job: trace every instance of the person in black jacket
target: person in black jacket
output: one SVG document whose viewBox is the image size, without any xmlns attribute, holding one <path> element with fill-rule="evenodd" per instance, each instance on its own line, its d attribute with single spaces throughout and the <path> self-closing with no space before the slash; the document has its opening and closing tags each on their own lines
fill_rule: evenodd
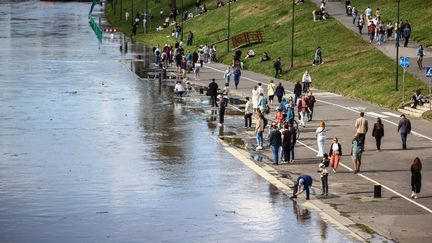
<svg viewBox="0 0 432 243">
<path fill-rule="evenodd" d="M 377 152 L 379 152 L 381 147 L 381 140 L 383 136 L 384 138 L 384 127 L 380 118 L 378 116 L 377 121 L 374 125 L 372 133 L 372 136 L 375 137 L 376 141 Z"/>
<path fill-rule="evenodd" d="M 302 87 L 299 81 L 298 80 L 296 84 L 295 84 L 293 93 L 295 94 L 295 101 L 294 99 L 295 104 L 297 104 L 297 100 L 301 97 L 302 91 Z"/>
<path fill-rule="evenodd" d="M 225 96 L 221 95 L 218 95 L 217 98 L 218 98 L 220 103 L 219 104 L 219 126 L 222 126 L 224 122 L 224 118 L 225 110 L 228 104 L 228 100 Z"/>
<path fill-rule="evenodd" d="M 208 89 L 210 97 L 210 102 L 213 108 L 214 107 L 218 107 L 216 100 L 217 97 L 218 85 L 215 81 L 215 79 L 213 78 L 211 83 L 209 84 Z"/>
<path fill-rule="evenodd" d="M 411 183 L 412 191 L 411 198 L 413 198 L 417 199 L 418 197 L 418 193 L 420 193 L 421 185 L 421 173 L 422 165 L 420 159 L 417 157 L 416 157 L 413 162 L 410 169 L 411 171 Z"/>
<path fill-rule="evenodd" d="M 280 78 L 282 76 L 281 61 L 280 57 L 278 57 L 274 63 L 275 73 L 275 78 L 279 77 L 278 76 L 278 74 Z"/>
<path fill-rule="evenodd" d="M 281 104 L 282 99 L 285 94 L 285 92 L 284 88 L 280 82 L 279 85 L 276 87 L 275 94 L 277 96 L 279 104 L 280 102 Z"/>
</svg>

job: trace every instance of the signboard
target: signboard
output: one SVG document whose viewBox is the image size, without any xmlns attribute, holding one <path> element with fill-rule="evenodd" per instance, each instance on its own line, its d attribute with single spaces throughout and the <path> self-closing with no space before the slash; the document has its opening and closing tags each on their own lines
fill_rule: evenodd
<svg viewBox="0 0 432 243">
<path fill-rule="evenodd" d="M 425 77 L 428 78 L 432 78 L 432 67 L 430 66 L 426 67 L 425 68 Z"/>
<path fill-rule="evenodd" d="M 399 62 L 401 67 L 404 68 L 408 68 L 410 65 L 410 61 L 408 57 L 400 57 L 400 62 Z"/>
</svg>

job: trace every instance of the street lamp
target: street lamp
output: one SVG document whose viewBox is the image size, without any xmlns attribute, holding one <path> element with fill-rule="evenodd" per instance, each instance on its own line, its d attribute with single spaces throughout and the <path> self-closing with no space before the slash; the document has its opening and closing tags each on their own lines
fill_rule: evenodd
<svg viewBox="0 0 432 243">
<path fill-rule="evenodd" d="M 147 17 L 149 17 L 148 8 L 148 0 L 146 0 L 146 6 L 145 15 L 144 17 L 146 22 L 145 23 L 145 33 L 148 33 L 148 27 L 149 29 L 148 22 L 150 18 Z"/>
<path fill-rule="evenodd" d="M 230 21 L 231 23 L 230 17 L 231 7 L 231 3 L 232 2 L 228 1 L 228 18 L 227 33 L 227 53 L 231 52 L 230 51 Z"/>
<path fill-rule="evenodd" d="M 291 68 L 293 68 L 294 54 L 294 23 L 295 25 L 294 21 L 295 7 L 295 0 L 293 0 L 292 11 L 292 27 L 291 44 Z"/>
<path fill-rule="evenodd" d="M 396 40 L 396 77 L 395 90 L 398 91 L 398 86 L 399 68 L 399 50 L 400 32 L 400 0 L 397 0 L 397 23 Z"/>
<path fill-rule="evenodd" d="M 184 25 L 184 0 L 181 0 L 182 9 L 182 13 L 181 20 L 182 18 L 181 27 L 181 41 L 183 41 Z"/>
</svg>

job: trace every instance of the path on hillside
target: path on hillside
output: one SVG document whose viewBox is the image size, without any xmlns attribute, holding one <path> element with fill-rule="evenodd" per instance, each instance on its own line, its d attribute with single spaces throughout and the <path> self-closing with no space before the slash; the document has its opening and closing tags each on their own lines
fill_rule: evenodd
<svg viewBox="0 0 432 243">
<path fill-rule="evenodd" d="M 296 164 L 273 166 L 281 175 L 288 175 L 288 178 L 294 178 L 301 173 L 307 173 L 313 176 L 315 181 L 315 189 L 320 192 L 320 179 L 316 172 L 319 159 L 316 156 L 316 147 L 315 130 L 318 126 L 320 120 L 325 120 L 329 129 L 325 150 L 328 151 L 332 137 L 338 137 L 343 147 L 344 155 L 341 162 L 347 167 L 340 166 L 338 173 L 329 175 L 330 196 L 321 200 L 328 205 L 334 205 L 339 212 L 348 214 L 354 222 L 367 225 L 383 235 L 403 241 L 410 239 L 424 240 L 429 239 L 432 235 L 427 229 L 432 221 L 432 164 L 432 132 L 430 128 L 430 122 L 420 119 L 410 118 L 415 132 L 409 136 L 409 149 L 405 151 L 400 149 L 400 139 L 396 126 L 398 122 L 400 113 L 368 103 L 334 94 L 313 89 L 318 101 L 315 108 L 314 121 L 307 123 L 301 134 L 296 147 Z M 366 141 L 366 150 L 363 156 L 362 174 L 354 175 L 351 170 L 352 164 L 349 154 L 352 138 L 355 132 L 354 123 L 360 111 L 364 111 L 370 123 Z M 240 98 L 251 95 L 252 87 L 260 82 L 266 87 L 272 77 L 244 70 L 240 82 L 239 89 L 235 89 L 231 83 L 231 95 Z M 422 197 L 414 201 L 409 198 L 410 192 L 410 164 L 416 155 L 423 160 L 423 178 Z M 223 128 L 225 132 L 233 132 L 244 139 L 250 149 L 256 145 L 253 129 L 243 129 L 243 120 L 228 114 Z M 208 86 L 211 78 L 216 78 L 219 87 L 223 87 L 223 72 L 226 68 L 224 64 L 213 63 L 205 65 L 201 72 L 201 80 L 189 79 L 197 85 Z M 383 119 L 386 131 L 382 152 L 375 152 L 375 142 L 370 133 L 377 116 Z M 372 199 L 374 182 L 380 183 L 394 191 L 383 189 L 383 199 Z M 289 82 L 277 79 L 275 83 L 282 82 L 287 91 L 287 96 L 292 94 L 293 84 Z M 263 155 L 272 158 L 266 142 L 266 146 L 263 152 L 250 151 L 253 157 Z M 274 119 L 274 105 L 273 112 L 267 117 Z"/>
<path fill-rule="evenodd" d="M 369 42 L 369 38 L 367 34 L 367 26 L 363 26 L 363 34 L 361 35 L 359 34 L 357 26 L 357 20 L 354 26 L 352 20 L 352 16 L 347 16 L 344 3 L 338 1 L 336 2 L 328 2 L 326 5 L 326 11 L 334 18 L 342 24 L 347 28 L 353 31 L 358 35 L 362 37 L 366 42 Z M 408 68 L 408 72 L 414 75 L 427 84 L 430 82 L 425 76 L 425 70 L 418 70 L 416 52 L 419 45 L 416 41 L 410 40 L 408 47 L 403 47 L 403 40 L 400 40 L 399 56 L 403 56 L 410 57 L 410 67 Z M 387 56 L 393 60 L 397 59 L 396 58 L 396 50 L 395 41 L 393 40 L 380 45 L 373 43 L 373 45 Z M 423 60 L 423 66 L 432 66 L 432 48 L 425 48 L 426 52 L 426 55 Z M 319 6 L 321 0 L 311 0 Z M 359 14 L 364 12 L 364 9 L 358 9 Z M 312 19 L 312 13 L 311 15 L 311 21 Z"/>
</svg>

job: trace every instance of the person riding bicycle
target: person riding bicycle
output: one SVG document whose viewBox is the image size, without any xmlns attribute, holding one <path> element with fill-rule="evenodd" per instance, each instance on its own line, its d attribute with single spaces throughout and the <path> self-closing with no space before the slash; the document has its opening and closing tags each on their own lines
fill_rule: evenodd
<svg viewBox="0 0 432 243">
<path fill-rule="evenodd" d="M 303 87 L 303 91 L 304 93 L 308 93 L 310 89 L 310 84 L 311 86 L 312 81 L 311 77 L 307 70 L 306 70 L 303 75 L 302 78 Z"/>
<path fill-rule="evenodd" d="M 425 52 L 423 46 L 424 45 L 420 45 L 420 46 L 417 50 L 417 61 L 419 69 L 422 70 L 423 68 L 423 58 L 425 54 Z"/>
</svg>

